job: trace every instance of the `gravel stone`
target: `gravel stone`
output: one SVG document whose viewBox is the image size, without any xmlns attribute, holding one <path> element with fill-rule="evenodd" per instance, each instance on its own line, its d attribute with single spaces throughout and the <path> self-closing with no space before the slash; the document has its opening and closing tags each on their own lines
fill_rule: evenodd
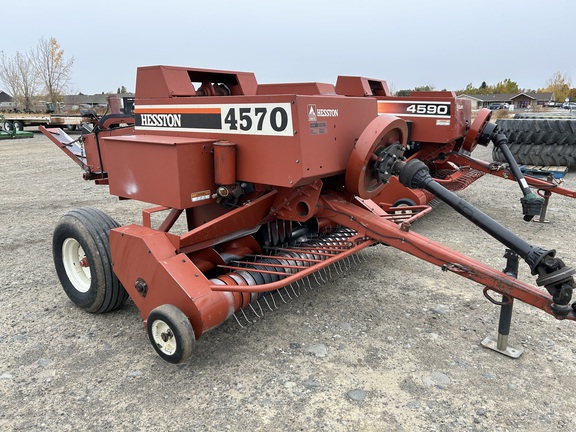
<svg viewBox="0 0 576 432">
<path fill-rule="evenodd" d="M 304 381 L 303 385 L 307 388 L 317 388 L 321 387 L 321 383 L 318 381 L 312 379 L 308 379 Z"/>
<path fill-rule="evenodd" d="M 366 394 L 365 390 L 359 389 L 352 389 L 354 390 L 350 390 L 347 394 L 349 398 L 353 401 L 360 402 L 364 400 L 366 396 Z"/>
<path fill-rule="evenodd" d="M 422 376 L 422 379 L 425 384 L 431 386 L 445 386 L 451 384 L 451 380 L 448 375 L 442 372 L 435 371 L 430 374 Z"/>
<path fill-rule="evenodd" d="M 322 358 L 326 357 L 328 351 L 326 345 L 322 344 L 315 344 L 308 347 L 307 352 L 317 357 Z"/>
</svg>

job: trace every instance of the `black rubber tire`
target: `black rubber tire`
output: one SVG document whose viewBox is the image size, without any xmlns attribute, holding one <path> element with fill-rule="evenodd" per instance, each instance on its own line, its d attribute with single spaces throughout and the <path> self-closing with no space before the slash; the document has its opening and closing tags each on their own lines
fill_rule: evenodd
<svg viewBox="0 0 576 432">
<path fill-rule="evenodd" d="M 416 204 L 415 202 L 409 199 L 405 198 L 404 198 L 396 201 L 392 206 L 392 207 L 409 206 L 415 206 Z"/>
<path fill-rule="evenodd" d="M 15 131 L 24 131 L 24 126 L 23 122 L 19 120 L 14 120 L 13 123 Z"/>
<path fill-rule="evenodd" d="M 392 208 L 401 207 L 409 207 L 416 206 L 416 203 L 412 200 L 405 198 L 401 199 L 398 199 L 392 206 Z M 396 210 L 395 209 L 394 214 L 410 214 L 413 212 L 410 210 Z"/>
<path fill-rule="evenodd" d="M 150 341 L 156 352 L 166 361 L 170 363 L 176 364 L 184 362 L 188 360 L 193 352 L 195 344 L 195 334 L 189 319 L 182 311 L 175 306 L 168 304 L 164 304 L 153 309 L 150 313 L 147 319 L 147 330 Z"/>
<path fill-rule="evenodd" d="M 9 121 L 7 120 L 3 122 L 2 126 L 5 132 L 13 132 L 14 130 L 14 125 L 12 121 Z"/>
<path fill-rule="evenodd" d="M 576 146 L 572 145 L 555 145 L 519 144 L 515 143 L 509 145 L 510 150 L 514 158 L 519 165 L 564 166 L 571 167 L 576 166 Z M 506 162 L 502 153 L 499 149 L 494 148 L 492 152 L 492 157 L 494 161 Z"/>
<path fill-rule="evenodd" d="M 557 144 L 572 145 L 576 145 L 576 119 L 504 119 L 496 122 L 500 131 L 507 135 L 509 143 Z"/>
<path fill-rule="evenodd" d="M 535 112 L 533 113 L 518 113 L 514 115 L 514 119 L 551 119 L 572 118 L 576 118 L 576 114 L 568 112 Z"/>
<path fill-rule="evenodd" d="M 119 226 L 115 221 L 100 210 L 89 208 L 79 208 L 66 213 L 59 221 L 53 233 L 53 257 L 56 271 L 65 292 L 73 303 L 90 313 L 103 313 L 119 309 L 129 296 L 113 271 L 110 253 L 109 236 L 110 230 Z M 86 260 L 83 264 L 80 258 L 77 263 L 72 256 L 75 249 L 78 254 L 85 254 Z M 88 275 L 80 268 L 88 264 L 90 274 Z"/>
<path fill-rule="evenodd" d="M 524 118 L 526 119 L 501 119 L 497 121 L 499 130 L 507 136 L 510 150 L 518 164 L 537 165 L 547 165 L 576 166 L 576 119 L 547 118 L 549 119 Z M 502 152 L 495 147 L 492 153 L 493 160 L 505 162 Z"/>
</svg>

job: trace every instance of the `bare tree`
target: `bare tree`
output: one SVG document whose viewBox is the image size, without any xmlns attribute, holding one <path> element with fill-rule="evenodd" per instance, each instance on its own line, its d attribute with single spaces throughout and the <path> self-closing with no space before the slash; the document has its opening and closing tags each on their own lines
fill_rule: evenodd
<svg viewBox="0 0 576 432">
<path fill-rule="evenodd" d="M 30 55 L 22 54 L 18 52 L 12 57 L 7 57 L 3 52 L 0 59 L 0 79 L 7 88 L 16 103 L 17 107 L 23 108 L 27 111 L 32 111 L 34 104 L 34 99 L 37 94 L 39 88 L 37 75 L 31 59 Z"/>
<path fill-rule="evenodd" d="M 23 98 L 22 103 L 26 111 L 31 111 L 33 108 L 34 100 L 38 93 L 40 85 L 39 84 L 39 78 L 37 74 L 33 63 L 31 54 L 23 55 L 17 52 L 15 59 L 16 64 L 20 77 L 20 96 Z"/>
<path fill-rule="evenodd" d="M 18 69 L 17 64 L 15 57 L 9 57 L 3 52 L 1 52 L 0 57 L 0 80 L 14 100 L 16 101 L 19 96 L 20 88 L 20 82 Z"/>
<path fill-rule="evenodd" d="M 66 59 L 63 52 L 55 38 L 51 37 L 50 39 L 41 38 L 36 48 L 33 52 L 32 59 L 36 72 L 45 88 L 48 100 L 52 103 L 55 109 L 59 112 L 59 100 L 69 84 L 74 58 Z"/>
</svg>

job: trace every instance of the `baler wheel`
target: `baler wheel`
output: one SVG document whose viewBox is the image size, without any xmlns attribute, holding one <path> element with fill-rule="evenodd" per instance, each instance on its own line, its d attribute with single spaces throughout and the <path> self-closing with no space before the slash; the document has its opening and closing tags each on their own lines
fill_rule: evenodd
<svg viewBox="0 0 576 432">
<path fill-rule="evenodd" d="M 189 359 L 192 354 L 195 343 L 195 337 L 193 329 L 189 319 L 182 311 L 175 306 L 168 304 L 164 304 L 152 310 L 147 319 L 147 332 L 152 345 L 156 351 L 165 361 L 176 364 L 181 363 Z"/>
<path fill-rule="evenodd" d="M 109 233 L 111 229 L 119 226 L 114 220 L 99 210 L 87 208 L 71 210 L 61 218 L 54 231 L 53 238 L 53 257 L 57 273 L 64 290 L 72 302 L 81 308 L 91 313 L 101 313 L 115 310 L 122 306 L 129 296 L 113 272 L 109 243 Z"/>
<path fill-rule="evenodd" d="M 394 214 L 411 214 L 413 210 L 401 210 L 398 208 L 407 207 L 412 207 L 417 205 L 414 201 L 407 198 L 403 198 L 398 200 L 391 207 L 395 209 Z"/>
<path fill-rule="evenodd" d="M 478 113 L 476 117 L 468 131 L 465 137 L 464 142 L 462 147 L 465 151 L 472 152 L 476 147 L 480 138 L 481 134 L 484 129 L 486 125 L 490 120 L 492 115 L 492 111 L 486 108 L 482 108 Z"/>
<path fill-rule="evenodd" d="M 385 183 L 378 178 L 375 172 L 375 165 L 383 151 L 387 147 L 396 143 L 405 148 L 408 132 L 407 125 L 405 121 L 397 117 L 389 115 L 380 115 L 370 122 L 361 134 L 354 146 L 348 162 L 345 178 L 346 186 L 349 191 L 359 196 L 363 199 L 369 199 L 375 197 L 381 190 Z"/>
</svg>

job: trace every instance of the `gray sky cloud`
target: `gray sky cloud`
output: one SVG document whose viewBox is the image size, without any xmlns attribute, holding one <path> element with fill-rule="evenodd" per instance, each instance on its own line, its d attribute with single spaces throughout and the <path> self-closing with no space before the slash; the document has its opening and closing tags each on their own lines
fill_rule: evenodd
<svg viewBox="0 0 576 432">
<path fill-rule="evenodd" d="M 337 75 L 357 75 L 387 80 L 393 90 L 431 84 L 437 89 L 461 90 L 469 83 L 479 86 L 483 80 L 492 85 L 509 77 L 522 88 L 539 89 L 557 71 L 567 74 L 570 79 L 576 79 L 576 2 L 572 0 L 486 0 L 482 2 L 461 0 L 412 0 L 396 1 L 358 0 L 316 0 L 267 1 L 261 0 L 159 1 L 118 1 L 102 0 L 92 4 L 66 0 L 53 1 L 27 0 L 21 3 L 12 3 L 0 27 L 1 48 L 7 55 L 29 51 L 42 38 L 55 37 L 67 56 L 75 58 L 71 92 L 96 93 L 113 91 L 122 86 L 134 91 L 137 66 L 160 64 L 254 72 L 260 83 L 311 81 L 335 83 Z"/>
</svg>

